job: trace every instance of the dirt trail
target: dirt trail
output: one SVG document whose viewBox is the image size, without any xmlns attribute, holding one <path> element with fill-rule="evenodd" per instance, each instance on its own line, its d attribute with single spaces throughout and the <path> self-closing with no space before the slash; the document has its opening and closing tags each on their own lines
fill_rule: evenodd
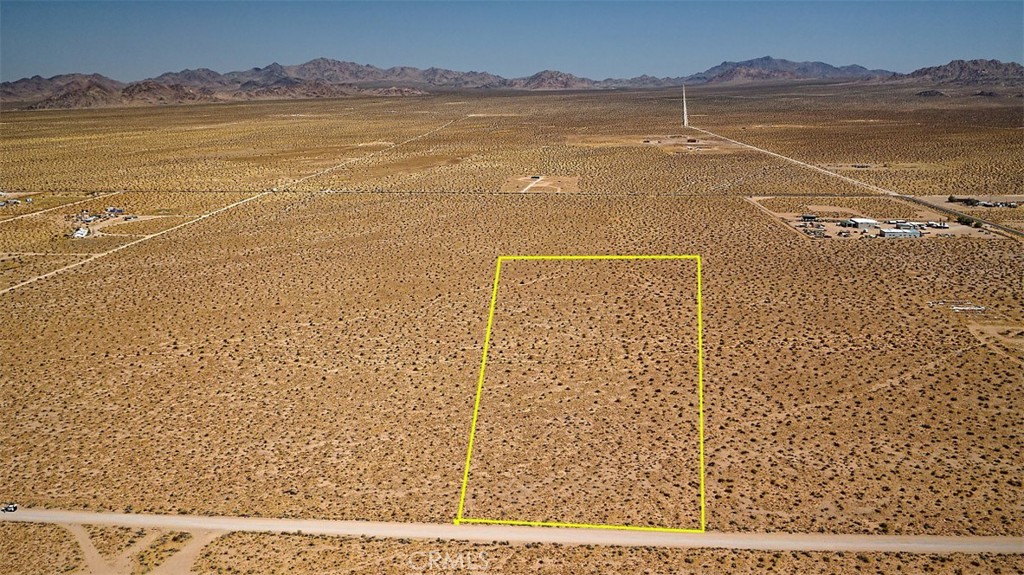
<svg viewBox="0 0 1024 575">
<path fill-rule="evenodd" d="M 41 210 L 30 212 L 1 220 L 0 223 L 8 222 L 53 211 L 56 210 L 73 206 L 107 197 L 125 193 L 121 191 L 117 191 L 93 197 L 90 197 L 82 200 L 60 205 L 53 207 Z"/>
<path fill-rule="evenodd" d="M 405 523 L 358 521 L 280 519 L 272 518 L 104 513 L 28 508 L 0 517 L 0 521 L 71 524 L 117 525 L 140 528 L 196 532 L 231 531 L 311 534 L 435 540 L 465 540 L 481 542 L 552 543 L 567 545 L 608 545 L 689 548 L 713 548 L 779 551 L 872 552 L 897 552 L 931 554 L 967 553 L 1024 554 L 1024 538 L 1009 536 L 860 535 L 791 533 L 728 533 L 720 532 L 692 533 L 512 526 L 506 525 Z"/>
<path fill-rule="evenodd" d="M 871 184 L 810 164 L 773 152 L 722 136 L 706 130 L 692 126 L 687 127 L 711 136 L 716 137 L 749 149 L 754 150 L 797 165 L 847 182 L 888 196 L 903 199 L 923 206 L 939 213 L 951 214 L 955 216 L 965 216 L 970 217 L 990 227 L 1009 234 L 1009 237 L 1024 237 L 1024 232 L 998 223 L 983 219 L 976 215 L 969 215 L 962 212 L 934 204 L 921 197 L 905 195 L 892 190 Z"/>
<path fill-rule="evenodd" d="M 103 575 L 112 572 L 113 568 L 102 556 L 93 544 L 85 528 L 80 524 L 63 524 L 62 526 L 72 534 L 78 543 L 83 555 L 85 565 L 85 569 L 79 572 L 85 575 Z"/>
<path fill-rule="evenodd" d="M 209 212 L 168 229 L 144 236 L 106 251 L 94 254 L 79 261 L 46 273 L 28 279 L 7 288 L 0 290 L 0 295 L 10 292 L 35 282 L 81 266 L 93 261 L 110 255 L 143 242 L 177 230 L 243 204 L 264 197 L 272 192 L 262 192 Z"/>
<path fill-rule="evenodd" d="M 401 142 L 392 144 L 387 147 L 356 158 L 352 158 L 338 164 L 303 177 L 294 180 L 282 188 L 283 192 L 293 190 L 295 185 L 302 183 L 306 181 L 326 174 L 353 163 L 369 159 L 396 148 L 431 135 L 440 131 L 463 119 L 471 116 L 467 115 L 455 119 L 422 134 L 413 137 Z"/>
</svg>

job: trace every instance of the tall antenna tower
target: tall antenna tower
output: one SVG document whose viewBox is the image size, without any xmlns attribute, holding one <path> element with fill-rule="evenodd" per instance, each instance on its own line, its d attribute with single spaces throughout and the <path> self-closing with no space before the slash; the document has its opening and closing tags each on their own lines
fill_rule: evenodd
<svg viewBox="0 0 1024 575">
<path fill-rule="evenodd" d="M 683 84 L 682 89 L 682 99 L 683 121 L 683 127 L 689 127 L 687 107 L 686 99 L 685 84 Z"/>
</svg>

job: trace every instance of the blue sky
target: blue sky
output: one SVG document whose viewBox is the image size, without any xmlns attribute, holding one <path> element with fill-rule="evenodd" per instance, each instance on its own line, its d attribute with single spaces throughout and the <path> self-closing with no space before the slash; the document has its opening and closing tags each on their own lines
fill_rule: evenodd
<svg viewBox="0 0 1024 575">
<path fill-rule="evenodd" d="M 702 71 L 725 60 L 743 60 L 767 55 L 795 60 L 819 60 L 838 65 L 855 64 L 904 72 L 957 59 L 988 58 L 1021 62 L 1024 56 L 1024 2 L 867 1 L 757 2 L 722 1 L 476 2 L 345 2 L 341 1 L 233 2 L 192 1 L 72 2 L 1 0 L 0 5 L 0 79 L 7 81 L 37 74 L 47 77 L 66 72 L 100 73 L 126 82 L 186 68 L 206 67 L 222 72 L 278 63 L 298 64 L 320 56 L 386 67 L 401 65 L 487 71 L 508 77 L 526 76 L 544 69 L 555 69 L 597 79 L 640 75 L 679 76 Z"/>
</svg>

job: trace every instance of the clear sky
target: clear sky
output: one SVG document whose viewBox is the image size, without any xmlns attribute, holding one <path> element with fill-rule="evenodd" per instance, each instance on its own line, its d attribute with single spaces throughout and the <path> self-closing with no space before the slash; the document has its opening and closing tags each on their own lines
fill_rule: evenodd
<svg viewBox="0 0 1024 575">
<path fill-rule="evenodd" d="M 0 79 L 7 81 L 38 74 L 45 77 L 70 72 L 99 73 L 123 81 L 138 80 L 168 71 L 204 67 L 224 72 L 271 64 L 299 64 L 319 56 L 385 67 L 401 65 L 487 71 L 507 77 L 525 76 L 548 68 L 597 79 L 642 75 L 680 76 L 702 71 L 725 60 L 743 60 L 767 55 L 794 60 L 818 60 L 837 65 L 855 64 L 904 72 L 957 59 L 987 58 L 1021 62 L 1024 58 L 1024 2 L 869 1 L 753 2 L 725 1 L 617 1 L 583 2 L 572 1 L 366 2 L 334 1 L 225 2 L 199 1 L 73 2 L 0 0 Z"/>
</svg>

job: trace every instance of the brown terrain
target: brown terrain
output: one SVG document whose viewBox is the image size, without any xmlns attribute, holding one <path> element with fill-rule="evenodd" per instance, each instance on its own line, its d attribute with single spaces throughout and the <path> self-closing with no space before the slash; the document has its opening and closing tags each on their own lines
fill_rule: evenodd
<svg viewBox="0 0 1024 575">
<path fill-rule="evenodd" d="M 1024 249 L 1018 237 L 1003 233 L 908 240 L 816 241 L 797 232 L 778 215 L 814 209 L 879 217 L 914 217 L 923 208 L 748 148 L 676 150 L 642 140 L 714 138 L 680 126 L 676 91 L 484 94 L 226 104 L 5 114 L 0 143 L 0 189 L 35 201 L 0 208 L 0 461 L 0 496 L 30 507 L 451 523 L 458 505 L 496 258 L 514 254 L 701 254 L 703 261 L 707 530 L 1024 536 L 1021 382 L 1024 371 Z M 502 280 L 466 516 L 683 526 L 695 514 L 692 271 L 684 265 L 596 266 L 515 261 Z M 966 87 L 947 88 L 949 98 L 920 98 L 921 85 L 864 85 L 853 91 L 822 83 L 765 87 L 712 86 L 688 88 L 692 123 L 711 132 L 910 196 L 1020 196 L 1024 177 L 1019 100 L 972 97 Z M 505 572 L 695 572 L 1020 571 L 1020 557 L 748 552 L 491 545 Z M 472 545 L 242 534 L 174 541 L 173 533 L 143 555 L 148 566 L 181 547 L 196 552 L 195 572 L 407 572 L 410 550 L 473 551 Z M 55 572 L 84 560 L 61 528 L 2 524 L 0 532 L 15 561 L 53 561 L 21 572 Z M 103 225 L 87 238 L 72 239 L 76 215 L 110 207 L 141 218 Z M 126 534 L 93 532 L 102 549 L 131 550 Z M 514 188 L 533 176 L 551 177 L 552 190 Z"/>
<path fill-rule="evenodd" d="M 696 262 L 691 260 L 645 260 L 519 261 L 504 261 L 497 298 L 480 409 L 465 513 L 468 518 L 645 526 L 700 529 L 699 487 L 698 394 Z"/>
</svg>

